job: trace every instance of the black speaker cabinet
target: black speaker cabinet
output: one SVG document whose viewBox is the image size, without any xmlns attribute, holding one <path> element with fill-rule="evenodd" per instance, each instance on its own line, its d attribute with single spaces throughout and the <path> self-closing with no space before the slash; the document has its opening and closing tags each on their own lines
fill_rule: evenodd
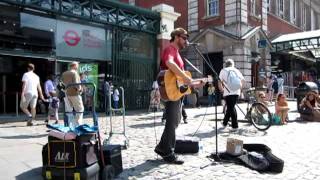
<svg viewBox="0 0 320 180">
<path fill-rule="evenodd" d="M 115 176 L 119 175 L 123 170 L 122 163 L 121 149 L 121 145 L 105 145 L 104 144 L 103 149 L 105 164 L 108 165 L 112 165 L 114 169 L 115 173 Z"/>
<path fill-rule="evenodd" d="M 176 143 L 174 152 L 178 154 L 183 154 L 194 153 L 198 153 L 199 149 L 199 142 L 196 140 L 176 140 Z"/>
</svg>

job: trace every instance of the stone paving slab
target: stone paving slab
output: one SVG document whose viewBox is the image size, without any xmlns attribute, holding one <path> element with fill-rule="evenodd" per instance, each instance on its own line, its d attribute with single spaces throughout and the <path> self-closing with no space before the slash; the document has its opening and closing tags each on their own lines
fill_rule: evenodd
<svg viewBox="0 0 320 180">
<path fill-rule="evenodd" d="M 216 146 L 215 125 L 215 118 L 214 107 L 206 108 L 191 108 L 187 109 L 188 117 L 188 124 L 181 124 L 177 130 L 177 136 L 181 138 L 188 136 L 193 136 L 200 139 L 203 145 L 203 151 L 197 154 L 191 154 L 180 156 L 186 162 L 182 165 L 172 165 L 166 164 L 152 151 L 159 140 L 164 127 L 161 121 L 161 112 L 152 113 L 139 111 L 129 111 L 125 119 L 126 124 L 126 134 L 129 139 L 129 145 L 128 149 L 122 151 L 122 158 L 124 171 L 115 179 L 197 179 L 258 179 L 304 179 L 320 179 L 320 143 L 317 142 L 320 135 L 320 123 L 304 122 L 297 121 L 298 115 L 295 109 L 296 103 L 290 102 L 291 111 L 289 118 L 290 122 L 286 125 L 280 126 L 273 126 L 265 132 L 258 131 L 253 127 L 246 123 L 240 123 L 240 130 L 238 133 L 222 132 L 218 131 L 218 151 L 225 151 L 226 139 L 230 137 L 240 139 L 247 143 L 262 143 L 268 145 L 272 150 L 275 155 L 284 160 L 285 163 L 283 172 L 279 174 L 261 173 L 247 168 L 243 166 L 229 163 L 217 163 L 208 158 L 210 154 L 215 153 Z M 42 146 L 47 142 L 47 135 L 46 128 L 42 121 L 38 121 L 38 125 L 31 127 L 26 127 L 24 122 L 20 122 L 0 124 L 0 168 L 0 180 L 21 179 L 41 179 L 40 173 L 42 164 L 41 155 Z M 99 117 L 102 139 L 107 138 L 110 131 L 109 118 L 105 117 Z M 122 117 L 117 117 L 113 119 L 113 132 L 122 132 Z M 111 140 L 115 143 L 123 143 L 124 136 L 114 134 Z M 223 115 L 219 113 L 217 119 L 221 119 Z M 222 112 L 220 106 L 218 112 Z M 85 121 L 91 121 L 91 118 Z"/>
</svg>

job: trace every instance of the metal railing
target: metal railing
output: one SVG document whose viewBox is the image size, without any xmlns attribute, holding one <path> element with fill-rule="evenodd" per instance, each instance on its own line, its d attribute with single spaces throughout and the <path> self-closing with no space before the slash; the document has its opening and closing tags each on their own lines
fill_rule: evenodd
<svg viewBox="0 0 320 180">
<path fill-rule="evenodd" d="M 288 95 L 287 96 L 287 99 L 292 99 L 290 100 L 295 99 L 295 91 L 296 87 L 292 86 L 284 86 L 284 94 Z"/>
</svg>

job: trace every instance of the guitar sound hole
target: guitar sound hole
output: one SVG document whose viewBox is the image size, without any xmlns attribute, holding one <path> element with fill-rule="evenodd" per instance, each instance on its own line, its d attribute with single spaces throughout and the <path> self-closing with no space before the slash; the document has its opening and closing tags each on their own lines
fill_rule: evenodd
<svg viewBox="0 0 320 180">
<path fill-rule="evenodd" d="M 179 89 L 180 93 L 184 93 L 188 90 L 188 86 L 180 86 Z"/>
</svg>

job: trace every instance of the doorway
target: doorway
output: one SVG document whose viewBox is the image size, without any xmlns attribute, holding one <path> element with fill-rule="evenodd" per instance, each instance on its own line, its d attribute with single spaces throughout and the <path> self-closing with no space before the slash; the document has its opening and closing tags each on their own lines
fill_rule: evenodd
<svg viewBox="0 0 320 180">
<path fill-rule="evenodd" d="M 207 57 L 209 62 L 212 66 L 214 70 L 217 74 L 218 77 L 221 70 L 223 67 L 223 54 L 222 52 L 218 52 L 216 53 L 209 53 Z M 213 75 L 212 76 L 214 80 L 217 79 L 212 71 L 208 65 L 204 62 L 203 68 L 204 66 L 204 72 L 206 76 L 211 75 Z M 216 90 L 217 101 L 218 105 L 221 104 L 221 94 L 218 90 L 217 92 L 218 87 L 217 82 L 216 80 L 214 83 L 214 86 Z M 208 86 L 208 84 L 207 83 L 203 89 L 203 95 L 206 96 L 208 95 L 208 90 L 207 92 Z M 204 55 L 206 56 L 205 53 Z"/>
<path fill-rule="evenodd" d="M 54 73 L 54 62 L 46 59 L 32 58 L 28 57 L 8 56 L 0 56 L 0 88 L 0 114 L 10 114 L 17 113 L 17 111 L 20 111 L 19 105 L 20 101 L 22 82 L 22 78 L 23 74 L 27 71 L 27 64 L 32 62 L 35 66 L 35 73 L 39 76 L 41 85 L 42 88 L 48 74 Z"/>
</svg>

